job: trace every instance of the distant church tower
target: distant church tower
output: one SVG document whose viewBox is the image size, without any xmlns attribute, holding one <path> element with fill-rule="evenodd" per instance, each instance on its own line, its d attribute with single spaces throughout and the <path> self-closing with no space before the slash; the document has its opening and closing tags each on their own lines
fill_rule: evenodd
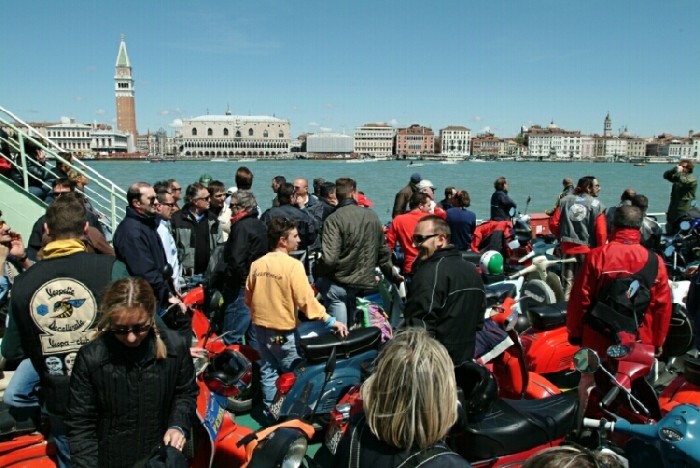
<svg viewBox="0 0 700 468">
<path fill-rule="evenodd" d="M 115 89 L 117 121 L 117 129 L 123 132 L 130 133 L 133 137 L 134 144 L 138 135 L 136 123 L 134 88 L 134 84 L 129 59 L 127 53 L 124 34 L 121 34 L 121 41 L 115 67 Z"/>
<path fill-rule="evenodd" d="M 612 122 L 609 113 L 609 111 L 604 121 L 604 137 L 612 137 Z"/>
</svg>

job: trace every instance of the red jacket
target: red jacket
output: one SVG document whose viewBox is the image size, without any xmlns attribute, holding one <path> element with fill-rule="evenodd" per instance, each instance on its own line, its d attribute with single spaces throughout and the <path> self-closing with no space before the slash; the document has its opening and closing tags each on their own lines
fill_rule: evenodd
<svg viewBox="0 0 700 468">
<path fill-rule="evenodd" d="M 509 240 L 512 235 L 512 223 L 510 220 L 498 221 L 489 220 L 477 225 L 473 234 L 472 237 L 471 249 L 475 252 L 479 252 L 481 242 L 494 232 L 499 231 L 503 231 L 505 239 Z M 505 247 L 499 250 L 501 253 L 505 254 Z"/>
<path fill-rule="evenodd" d="M 389 248 L 393 249 L 398 241 L 401 245 L 404 256 L 403 273 L 410 273 L 414 262 L 418 254 L 418 250 L 413 246 L 412 237 L 416 226 L 420 219 L 431 214 L 423 212 L 416 208 L 406 213 L 398 215 L 394 218 L 386 234 L 387 243 Z"/>
<path fill-rule="evenodd" d="M 610 241 L 607 245 L 591 249 L 574 282 L 567 308 L 567 328 L 570 337 L 581 338 L 583 346 L 593 348 L 604 358 L 607 347 L 613 342 L 584 324 L 584 316 L 591 310 L 597 295 L 610 280 L 622 276 L 627 276 L 639 272 L 644 266 L 648 257 L 647 250 L 639 244 L 641 235 L 639 230 L 625 228 L 614 232 Z M 668 333 L 672 309 L 672 301 L 667 272 L 662 259 L 657 255 L 659 268 L 655 281 L 651 288 L 651 300 L 638 334 L 639 341 L 658 347 L 662 346 Z"/>
</svg>

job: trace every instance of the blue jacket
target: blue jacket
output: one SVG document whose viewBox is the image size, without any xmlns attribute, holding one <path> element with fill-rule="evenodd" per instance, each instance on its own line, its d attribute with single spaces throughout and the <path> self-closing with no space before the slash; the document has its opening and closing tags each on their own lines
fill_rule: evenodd
<svg viewBox="0 0 700 468">
<path fill-rule="evenodd" d="M 157 217 L 148 217 L 141 214 L 131 207 L 127 207 L 125 217 L 116 229 L 113 238 L 113 242 L 115 253 L 118 259 L 124 262 L 130 275 L 141 277 L 149 282 L 161 306 L 166 306 L 170 294 L 166 281 L 163 276 L 164 268 L 167 262 L 161 239 L 157 232 Z"/>
</svg>

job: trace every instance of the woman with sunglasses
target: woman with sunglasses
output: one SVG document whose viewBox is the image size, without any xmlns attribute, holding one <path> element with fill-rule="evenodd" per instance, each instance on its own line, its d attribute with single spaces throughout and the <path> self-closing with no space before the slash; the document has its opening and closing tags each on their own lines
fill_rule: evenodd
<svg viewBox="0 0 700 468">
<path fill-rule="evenodd" d="M 68 420 L 71 460 L 74 467 L 114 466 L 130 467 L 147 457 L 161 445 L 169 445 L 181 451 L 188 435 L 195 413 L 197 390 L 193 365 L 187 343 L 176 332 L 159 328 L 155 321 L 156 299 L 149 284 L 143 278 L 131 277 L 118 280 L 110 285 L 104 295 L 101 306 L 102 314 L 94 340 L 81 348 L 75 361 L 71 378 Z"/>
</svg>

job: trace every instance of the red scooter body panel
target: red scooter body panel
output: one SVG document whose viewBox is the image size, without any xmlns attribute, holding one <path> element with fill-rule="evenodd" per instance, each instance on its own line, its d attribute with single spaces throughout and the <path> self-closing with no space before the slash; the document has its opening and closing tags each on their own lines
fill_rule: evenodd
<svg viewBox="0 0 700 468">
<path fill-rule="evenodd" d="M 12 439 L 0 442 L 0 467 L 10 467 L 53 468 L 57 466 L 55 459 L 56 449 L 54 442 L 47 442 L 43 434 L 37 432 L 30 434 L 19 436 Z"/>
<path fill-rule="evenodd" d="M 561 327 L 545 331 L 539 331 L 530 327 L 521 334 L 520 337 L 529 371 L 541 374 L 547 374 L 574 371 L 573 356 L 580 347 L 572 345 L 568 342 L 568 333 L 565 327 Z"/>
<path fill-rule="evenodd" d="M 678 375 L 663 391 L 659 397 L 659 403 L 661 407 L 662 414 L 665 415 L 669 412 L 676 406 L 682 404 L 691 404 L 696 406 L 700 406 L 700 386 L 692 384 L 686 380 L 683 375 Z"/>
</svg>

